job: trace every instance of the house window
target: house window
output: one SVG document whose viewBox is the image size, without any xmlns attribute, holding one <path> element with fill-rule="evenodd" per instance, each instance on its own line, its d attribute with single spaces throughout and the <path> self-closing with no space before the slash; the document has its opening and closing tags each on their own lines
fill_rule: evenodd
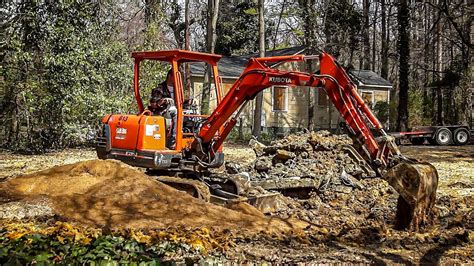
<svg viewBox="0 0 474 266">
<path fill-rule="evenodd" d="M 288 105 L 288 87 L 284 86 L 274 86 L 272 90 L 272 101 L 273 111 L 287 111 Z"/>
<path fill-rule="evenodd" d="M 318 105 L 321 106 L 327 106 L 328 102 L 327 94 L 325 90 L 321 88 L 319 88 L 318 91 Z"/>
<path fill-rule="evenodd" d="M 371 108 L 374 106 L 374 95 L 372 91 L 362 91 L 361 94 L 361 96 L 365 103 Z"/>
</svg>

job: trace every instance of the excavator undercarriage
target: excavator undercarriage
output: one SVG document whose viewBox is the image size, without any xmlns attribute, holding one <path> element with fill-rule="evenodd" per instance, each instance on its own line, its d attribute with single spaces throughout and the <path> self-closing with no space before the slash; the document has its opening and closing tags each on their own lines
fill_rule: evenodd
<svg viewBox="0 0 474 266">
<path fill-rule="evenodd" d="M 147 174 L 154 177 L 159 181 L 191 195 L 204 201 L 228 207 L 244 202 L 250 204 L 263 213 L 268 213 L 276 211 L 277 209 L 274 198 L 281 194 L 280 193 L 272 192 L 268 192 L 257 195 L 244 195 L 241 191 L 241 186 L 240 181 L 233 179 L 229 177 L 221 178 L 215 175 L 211 176 L 210 173 L 202 174 L 195 172 L 177 172 L 173 173 L 153 170 L 147 170 Z"/>
</svg>

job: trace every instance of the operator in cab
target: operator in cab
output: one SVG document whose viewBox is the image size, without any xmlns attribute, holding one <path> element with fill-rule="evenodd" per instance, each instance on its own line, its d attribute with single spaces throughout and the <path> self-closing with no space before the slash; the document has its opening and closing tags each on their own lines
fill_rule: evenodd
<svg viewBox="0 0 474 266">
<path fill-rule="evenodd" d="M 165 117 L 165 119 L 170 121 L 171 125 L 169 127 L 167 124 L 167 137 L 166 146 L 170 149 L 175 149 L 176 141 L 177 110 L 175 105 L 174 90 L 174 82 L 173 77 L 172 70 L 170 70 L 167 75 L 166 80 L 158 85 L 155 89 L 153 89 L 148 109 L 155 115 L 159 115 Z"/>
</svg>

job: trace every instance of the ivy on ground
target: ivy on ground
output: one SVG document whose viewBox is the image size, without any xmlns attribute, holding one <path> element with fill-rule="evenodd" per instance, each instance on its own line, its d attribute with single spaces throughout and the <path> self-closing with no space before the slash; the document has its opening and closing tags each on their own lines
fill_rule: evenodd
<svg viewBox="0 0 474 266">
<path fill-rule="evenodd" d="M 104 235 L 101 230 L 77 226 L 64 222 L 56 222 L 50 225 L 42 225 L 30 222 L 6 221 L 0 229 L 0 264 L 5 265 L 34 264 L 32 263 L 45 264 L 55 263 L 62 264 L 78 263 L 97 264 L 145 264 L 149 265 L 158 264 L 171 260 L 176 260 L 188 262 L 196 262 L 206 255 L 210 255 L 232 245 L 229 238 L 217 238 L 205 228 L 201 228 L 184 231 L 180 228 L 169 228 L 162 230 L 137 231 L 133 230 L 115 230 Z"/>
</svg>

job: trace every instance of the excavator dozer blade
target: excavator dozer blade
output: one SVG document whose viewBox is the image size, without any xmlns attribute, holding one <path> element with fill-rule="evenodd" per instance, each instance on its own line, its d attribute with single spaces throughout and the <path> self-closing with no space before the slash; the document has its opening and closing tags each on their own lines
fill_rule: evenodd
<svg viewBox="0 0 474 266">
<path fill-rule="evenodd" d="M 435 202 L 438 183 L 438 174 L 436 168 L 429 163 L 409 159 L 401 162 L 388 170 L 384 176 L 388 182 L 399 194 L 397 206 L 396 222 L 395 227 L 398 229 L 406 229 L 410 231 L 418 231 L 420 228 L 433 222 L 435 214 L 433 209 Z"/>
</svg>

